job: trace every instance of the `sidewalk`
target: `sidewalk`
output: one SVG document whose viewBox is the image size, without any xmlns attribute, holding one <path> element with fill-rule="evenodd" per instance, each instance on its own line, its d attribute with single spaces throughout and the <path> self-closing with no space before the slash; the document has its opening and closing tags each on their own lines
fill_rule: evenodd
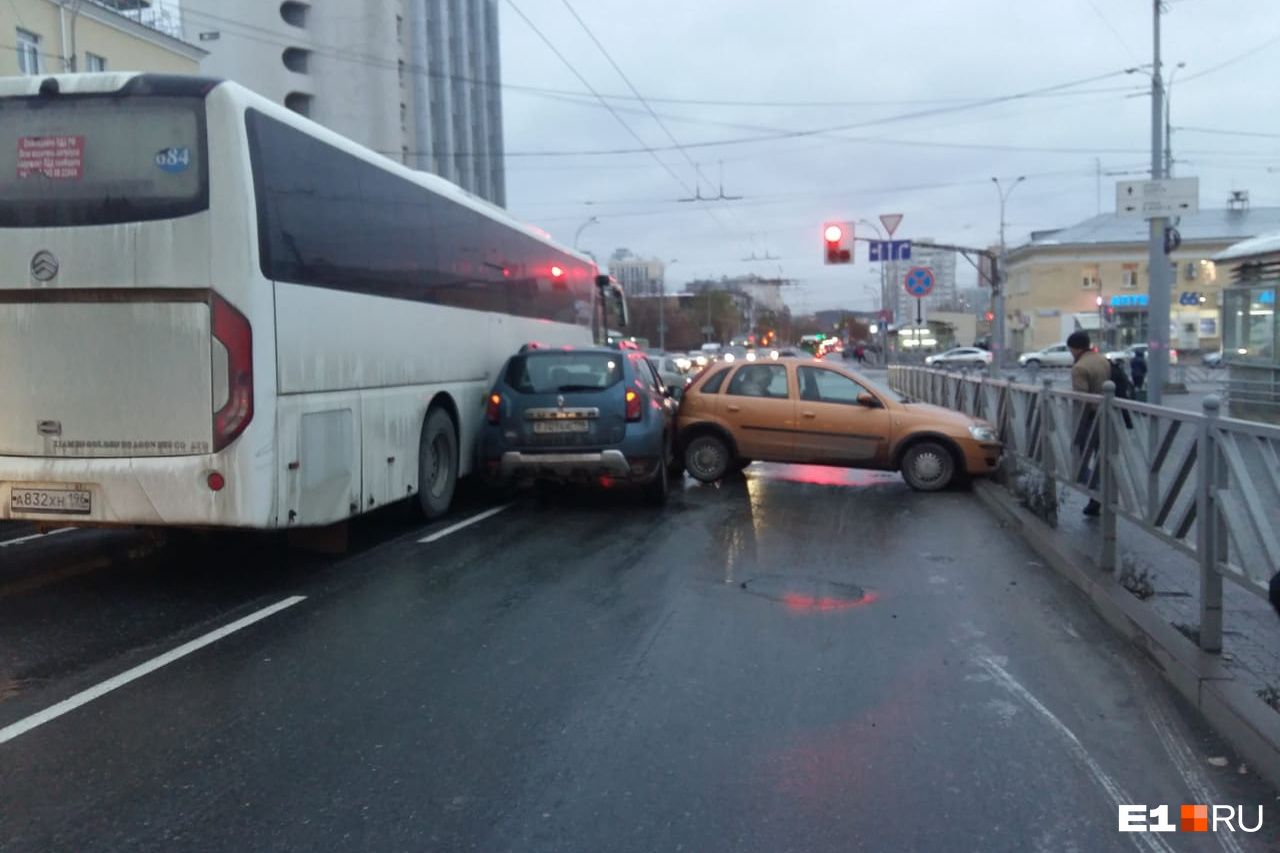
<svg viewBox="0 0 1280 853">
<path fill-rule="evenodd" d="M 1117 520 L 1118 556 L 1117 580 L 1142 594 L 1134 596 L 1195 643 L 1195 628 L 1199 623 L 1200 566 L 1184 553 L 1160 541 L 1124 519 Z M 1224 584 L 1223 651 L 1220 657 L 1225 668 L 1280 712 L 1280 618 L 1267 601 L 1227 579 Z M 1085 517 L 1081 512 L 1087 499 L 1074 489 L 1061 487 L 1057 528 L 1082 558 L 1093 563 L 1099 559 L 1102 533 L 1099 519 Z"/>
</svg>

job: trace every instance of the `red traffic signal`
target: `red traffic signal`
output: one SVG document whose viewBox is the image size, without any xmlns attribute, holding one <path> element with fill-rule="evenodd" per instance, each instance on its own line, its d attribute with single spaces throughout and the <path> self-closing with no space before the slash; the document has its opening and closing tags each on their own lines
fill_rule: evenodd
<svg viewBox="0 0 1280 853">
<path fill-rule="evenodd" d="M 824 256 L 826 265 L 850 263 L 852 259 L 852 246 L 854 238 L 854 231 L 851 223 L 828 222 L 824 227 L 823 234 L 825 249 Z"/>
</svg>

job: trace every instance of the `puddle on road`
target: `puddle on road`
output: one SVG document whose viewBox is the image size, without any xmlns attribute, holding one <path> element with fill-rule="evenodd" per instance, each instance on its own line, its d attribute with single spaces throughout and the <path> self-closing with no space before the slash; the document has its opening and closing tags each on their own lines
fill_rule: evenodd
<svg viewBox="0 0 1280 853">
<path fill-rule="evenodd" d="M 875 593 L 854 585 L 813 578 L 777 576 L 764 576 L 743 582 L 740 586 L 748 593 L 782 603 L 793 609 L 804 610 L 833 610 L 850 608 L 870 603 L 876 600 Z"/>
</svg>

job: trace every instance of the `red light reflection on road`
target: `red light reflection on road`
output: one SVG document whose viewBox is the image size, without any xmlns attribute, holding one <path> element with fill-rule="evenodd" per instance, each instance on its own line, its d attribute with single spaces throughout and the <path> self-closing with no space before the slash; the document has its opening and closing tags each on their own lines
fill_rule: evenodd
<svg viewBox="0 0 1280 853">
<path fill-rule="evenodd" d="M 857 469 L 849 469 L 818 465 L 789 464 L 769 468 L 767 475 L 769 479 L 817 485 L 838 486 L 874 486 L 899 481 L 899 477 L 896 473 Z"/>
<path fill-rule="evenodd" d="M 878 598 L 876 593 L 867 591 L 861 599 L 852 599 L 826 596 L 818 597 L 794 593 L 783 594 L 781 601 L 791 609 L 798 611 L 829 611 L 851 609 L 876 602 Z"/>
</svg>

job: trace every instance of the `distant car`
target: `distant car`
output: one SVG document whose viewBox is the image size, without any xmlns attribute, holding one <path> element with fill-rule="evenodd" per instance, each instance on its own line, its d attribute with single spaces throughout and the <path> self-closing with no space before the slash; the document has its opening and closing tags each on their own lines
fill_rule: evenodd
<svg viewBox="0 0 1280 853">
<path fill-rule="evenodd" d="M 1038 351 L 1026 353 L 1019 357 L 1019 364 L 1024 367 L 1071 367 L 1074 363 L 1074 359 L 1070 351 L 1065 343 L 1060 343 Z"/>
<path fill-rule="evenodd" d="M 910 487 L 922 491 L 936 491 L 967 475 L 987 475 L 997 468 L 1002 446 L 992 425 L 944 408 L 907 402 L 874 386 L 871 382 L 836 361 L 818 361 L 808 357 L 716 365 L 708 369 L 686 390 L 677 417 L 679 447 L 688 473 L 701 482 L 714 482 L 754 460 L 900 471 Z"/>
<path fill-rule="evenodd" d="M 617 480 L 641 485 L 649 502 L 660 505 L 666 501 L 670 476 L 679 470 L 675 452 L 674 419 L 677 406 L 650 359 L 637 349 L 596 347 L 555 349 L 527 346 L 506 362 L 486 401 L 486 419 L 477 448 L 478 467 L 492 485 L 522 484 L 538 481 L 593 483 Z"/>
<path fill-rule="evenodd" d="M 1207 352 L 1202 357 L 1202 362 L 1203 366 L 1211 368 L 1219 368 L 1223 366 L 1223 356 L 1221 351 Z"/>
<path fill-rule="evenodd" d="M 924 363 L 928 366 L 949 367 L 985 367 L 989 365 L 992 359 L 992 352 L 975 347 L 959 347 L 934 355 L 927 356 Z"/>
<path fill-rule="evenodd" d="M 755 351 L 741 346 L 728 346 L 723 348 L 716 353 L 715 360 L 723 362 L 748 361 L 754 361 L 757 357 Z"/>
<path fill-rule="evenodd" d="M 1149 360 L 1148 345 L 1144 344 L 1135 344 L 1119 350 L 1110 351 L 1106 353 L 1106 358 L 1110 361 L 1128 363 L 1133 357 L 1135 353 L 1141 353 L 1142 357 Z M 1177 350 L 1170 349 L 1170 364 L 1178 364 Z"/>
<path fill-rule="evenodd" d="M 685 381 L 685 377 L 689 370 L 689 361 L 680 356 L 670 355 L 649 356 L 665 385 L 673 390 L 683 388 Z"/>
</svg>

